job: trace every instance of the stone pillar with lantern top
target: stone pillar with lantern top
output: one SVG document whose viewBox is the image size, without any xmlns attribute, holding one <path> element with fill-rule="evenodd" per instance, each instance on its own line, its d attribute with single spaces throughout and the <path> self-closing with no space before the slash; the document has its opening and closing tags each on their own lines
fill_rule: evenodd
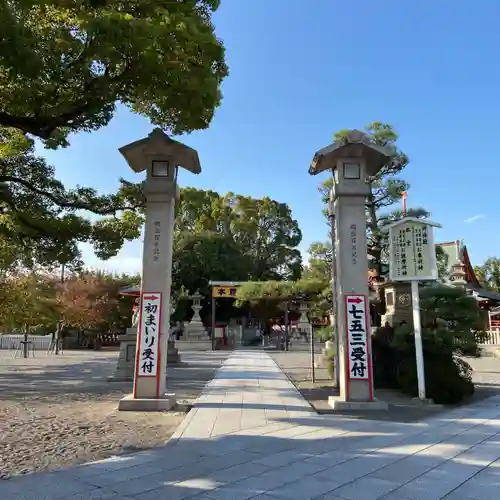
<svg viewBox="0 0 500 500">
<path fill-rule="evenodd" d="M 366 218 L 365 211 L 366 199 L 370 192 L 369 178 L 377 174 L 390 158 L 391 154 L 387 149 L 375 144 L 367 134 L 353 129 L 341 139 L 317 152 L 314 157 L 309 172 L 312 176 L 327 170 L 332 172 L 334 179 L 330 202 L 330 210 L 334 215 L 334 244 L 336 259 L 336 289 L 332 295 L 337 299 L 336 309 L 338 317 L 337 323 L 339 339 L 339 368 L 340 395 L 329 397 L 329 405 L 338 410 L 388 410 L 388 404 L 374 398 L 368 289 L 368 265 L 366 235 Z"/>
<path fill-rule="evenodd" d="M 172 258 L 175 202 L 179 195 L 177 180 L 179 168 L 183 168 L 195 174 L 200 174 L 201 168 L 197 152 L 193 149 L 169 137 L 160 129 L 155 129 L 149 136 L 120 148 L 120 152 L 135 173 L 146 172 L 146 177 L 143 189 L 146 205 L 146 214 L 143 249 L 141 294 L 140 299 L 134 374 L 133 393 L 122 399 L 119 404 L 119 410 L 151 411 L 170 410 L 175 404 L 175 395 L 167 393 L 166 374 L 169 340 L 171 304 Z"/>
</svg>

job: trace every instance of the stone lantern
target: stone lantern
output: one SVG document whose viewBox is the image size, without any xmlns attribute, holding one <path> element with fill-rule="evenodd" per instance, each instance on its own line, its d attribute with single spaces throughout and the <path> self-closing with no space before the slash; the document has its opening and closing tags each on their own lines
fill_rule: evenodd
<svg viewBox="0 0 500 500">
<path fill-rule="evenodd" d="M 312 176 L 327 170 L 331 171 L 334 177 L 330 210 L 334 215 L 334 247 L 336 258 L 336 269 L 333 295 L 336 299 L 337 323 L 339 342 L 339 369 L 340 397 L 329 397 L 329 404 L 335 409 L 362 409 L 387 410 L 387 403 L 376 400 L 373 395 L 373 377 L 371 347 L 371 335 L 367 278 L 368 272 L 365 205 L 370 192 L 369 177 L 375 176 L 391 157 L 391 152 L 387 149 L 375 144 L 367 134 L 353 129 L 341 139 L 317 152 L 314 156 L 309 171 Z"/>
<path fill-rule="evenodd" d="M 202 308 L 201 302 L 204 297 L 197 289 L 194 294 L 189 297 L 193 301 L 191 308 L 194 312 L 193 316 L 189 324 L 186 329 L 186 341 L 200 341 L 204 340 L 208 343 L 210 339 L 206 333 L 206 329 L 202 321 L 200 316 L 200 312 Z"/>
<path fill-rule="evenodd" d="M 300 317 L 298 323 L 298 329 L 301 335 L 305 337 L 309 336 L 310 330 L 310 324 L 308 316 L 309 306 L 308 302 L 304 300 L 299 300 L 299 309 Z"/>
<path fill-rule="evenodd" d="M 177 181 L 179 168 L 183 168 L 194 174 L 200 174 L 201 168 L 197 152 L 193 149 L 169 137 L 160 129 L 155 129 L 149 136 L 120 148 L 120 152 L 124 157 L 132 170 L 137 173 L 146 172 L 146 179 L 144 183 L 144 192 L 146 204 L 146 214 L 143 250 L 141 293 L 139 308 L 139 321 L 137 332 L 133 393 L 120 401 L 119 410 L 156 410 L 161 411 L 170 409 L 175 403 L 175 396 L 166 392 L 166 376 L 167 358 L 170 323 L 173 238 L 175 202 L 179 195 Z"/>
</svg>

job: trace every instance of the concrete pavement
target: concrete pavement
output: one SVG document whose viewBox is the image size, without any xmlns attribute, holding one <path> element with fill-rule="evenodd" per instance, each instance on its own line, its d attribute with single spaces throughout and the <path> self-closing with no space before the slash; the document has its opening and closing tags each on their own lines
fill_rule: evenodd
<svg viewBox="0 0 500 500">
<path fill-rule="evenodd" d="M 5 500 L 116 500 L 120 499 L 273 500 L 373 500 L 381 498 L 389 500 L 433 499 L 464 500 L 468 499 L 495 500 L 500 497 L 500 396 L 441 414 L 419 423 L 399 423 L 316 415 L 266 352 L 240 351 L 231 355 L 206 388 L 169 443 L 161 448 L 133 455 L 119 457 L 51 473 L 41 473 L 0 482 L 0 499 Z"/>
</svg>

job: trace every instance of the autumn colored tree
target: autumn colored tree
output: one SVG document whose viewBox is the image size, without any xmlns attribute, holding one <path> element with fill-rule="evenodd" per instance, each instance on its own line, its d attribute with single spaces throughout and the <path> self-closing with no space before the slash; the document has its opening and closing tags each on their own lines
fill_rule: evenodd
<svg viewBox="0 0 500 500">
<path fill-rule="evenodd" d="M 94 329 L 105 331 L 117 329 L 123 329 L 130 325 L 131 313 L 131 302 L 118 295 L 119 288 L 125 284 L 130 278 L 119 278 L 99 272 L 87 272 L 80 275 L 72 275 L 61 283 L 56 283 L 56 301 L 61 321 L 65 327 L 77 328 L 81 330 Z"/>
<path fill-rule="evenodd" d="M 46 275 L 30 272 L 30 273 L 10 275 L 0 283 L 0 325 L 5 331 L 20 330 L 27 334 L 34 329 L 55 323 L 58 313 L 54 290 Z"/>
</svg>

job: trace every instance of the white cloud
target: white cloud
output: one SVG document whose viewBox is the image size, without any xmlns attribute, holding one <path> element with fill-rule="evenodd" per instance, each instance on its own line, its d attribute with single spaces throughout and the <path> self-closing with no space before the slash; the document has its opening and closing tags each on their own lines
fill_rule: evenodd
<svg viewBox="0 0 500 500">
<path fill-rule="evenodd" d="M 91 245 L 87 244 L 81 244 L 80 247 L 85 265 L 87 268 L 96 269 L 116 273 L 136 274 L 141 272 L 142 268 L 142 252 L 141 243 L 137 241 L 132 242 L 126 242 L 124 246 L 117 256 L 113 257 L 108 260 L 104 261 L 97 258 L 94 253 Z"/>
<path fill-rule="evenodd" d="M 485 218 L 485 215 L 483 214 L 479 214 L 472 216 L 465 219 L 464 222 L 467 223 L 471 223 L 481 219 Z"/>
<path fill-rule="evenodd" d="M 97 269 L 119 274 L 123 273 L 130 274 L 134 274 L 141 273 L 142 263 L 142 259 L 138 257 L 121 257 L 117 256 L 105 261 L 103 261 L 96 259 L 86 261 L 86 266 L 90 268 Z"/>
</svg>

